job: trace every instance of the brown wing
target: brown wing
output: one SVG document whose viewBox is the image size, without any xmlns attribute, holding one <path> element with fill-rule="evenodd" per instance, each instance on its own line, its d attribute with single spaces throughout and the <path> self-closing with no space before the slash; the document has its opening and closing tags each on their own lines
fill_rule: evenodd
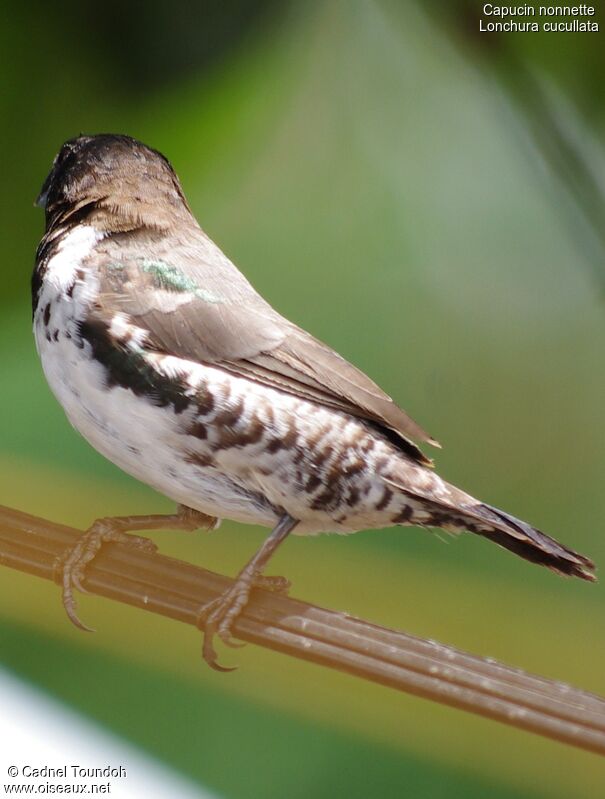
<svg viewBox="0 0 605 799">
<path fill-rule="evenodd" d="M 98 311 L 107 319 L 117 312 L 127 313 L 137 325 L 149 331 L 149 347 L 188 359 L 219 365 L 229 371 L 373 422 L 406 452 L 420 462 L 430 464 L 430 460 L 411 442 L 410 438 L 437 443 L 367 376 L 327 346 L 282 317 L 262 299 L 243 276 L 212 242 L 202 234 L 192 247 L 190 242 L 171 242 L 170 251 L 158 252 L 161 240 L 149 241 L 140 236 L 136 248 L 130 235 L 127 248 L 118 235 L 107 240 L 94 256 L 101 281 Z M 145 255 L 152 248 L 154 259 Z"/>
<path fill-rule="evenodd" d="M 329 406 L 387 427 L 410 445 L 409 437 L 437 444 L 429 435 L 368 377 L 333 350 L 303 330 L 284 320 L 287 330 L 284 340 L 273 349 L 234 362 L 223 361 L 224 367 L 265 383 L 277 386 Z M 414 456 L 423 462 L 429 462 L 414 446 Z"/>
</svg>

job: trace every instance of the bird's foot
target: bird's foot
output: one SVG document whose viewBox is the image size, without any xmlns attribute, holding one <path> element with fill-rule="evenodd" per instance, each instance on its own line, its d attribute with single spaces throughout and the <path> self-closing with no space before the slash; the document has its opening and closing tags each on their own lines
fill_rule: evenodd
<svg viewBox="0 0 605 799">
<path fill-rule="evenodd" d="M 69 549 L 55 564 L 55 579 L 62 587 L 63 605 L 70 620 L 80 629 L 92 631 L 90 627 L 81 622 L 76 612 L 74 589 L 87 593 L 83 583 L 86 567 L 96 556 L 105 543 L 121 543 L 131 548 L 150 553 L 157 551 L 156 545 L 149 539 L 131 534 L 132 531 L 153 530 L 158 529 L 191 531 L 203 528 L 210 530 L 216 529 L 220 523 L 219 519 L 207 515 L 183 505 L 179 505 L 175 514 L 160 514 L 103 518 L 96 520 L 82 536 L 73 548 Z"/>
<path fill-rule="evenodd" d="M 220 596 L 202 607 L 197 620 L 198 627 L 203 631 L 203 641 L 202 654 L 205 661 L 214 669 L 221 672 L 233 671 L 236 667 L 223 667 L 218 663 L 217 654 L 213 645 L 213 641 L 215 634 L 228 646 L 232 648 L 243 647 L 244 643 L 236 643 L 232 637 L 232 627 L 249 601 L 252 588 L 259 588 L 281 594 L 287 594 L 291 584 L 286 578 L 277 576 L 265 576 L 246 566 L 240 573 L 231 587 Z"/>
<path fill-rule="evenodd" d="M 75 626 L 87 631 L 94 631 L 79 619 L 76 610 L 76 601 L 74 595 L 74 589 L 84 593 L 89 593 L 83 584 L 86 567 L 96 556 L 105 543 L 122 543 L 132 548 L 151 553 L 157 550 L 156 546 L 150 539 L 125 533 L 120 525 L 113 523 L 119 521 L 109 518 L 104 518 L 95 521 L 87 531 L 83 534 L 74 547 L 69 550 L 55 563 L 55 571 L 56 579 L 62 587 L 62 599 L 65 610 L 69 618 Z"/>
</svg>

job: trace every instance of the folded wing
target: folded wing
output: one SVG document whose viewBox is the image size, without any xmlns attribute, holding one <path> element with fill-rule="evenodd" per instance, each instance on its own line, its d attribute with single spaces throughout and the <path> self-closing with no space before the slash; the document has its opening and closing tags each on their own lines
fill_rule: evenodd
<svg viewBox="0 0 605 799">
<path fill-rule="evenodd" d="M 361 418 L 375 425 L 419 463 L 432 463 L 410 439 L 437 443 L 367 376 L 330 348 L 281 316 L 263 300 L 244 277 L 213 243 L 202 233 L 194 242 L 182 241 L 168 252 L 158 252 L 163 240 L 158 239 L 151 248 L 155 258 L 149 259 L 150 243 L 141 234 L 140 249 L 133 249 L 131 232 L 128 249 L 115 237 L 109 237 L 93 256 L 101 282 L 99 300 L 91 312 L 109 321 L 117 313 L 126 314 L 136 325 L 150 332 L 145 346 L 187 359 L 217 365 L 231 372 Z"/>
</svg>

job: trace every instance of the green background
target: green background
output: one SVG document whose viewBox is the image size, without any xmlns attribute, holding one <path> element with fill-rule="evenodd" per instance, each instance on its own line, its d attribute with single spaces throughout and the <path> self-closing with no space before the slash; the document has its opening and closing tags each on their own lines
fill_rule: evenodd
<svg viewBox="0 0 605 799">
<path fill-rule="evenodd" d="M 62 141 L 81 132 L 126 132 L 161 150 L 172 160 L 201 225 L 277 308 L 363 368 L 445 445 L 436 461 L 440 474 L 484 499 L 530 521 L 603 564 L 605 261 L 602 236 L 605 116 L 603 34 L 479 36 L 477 3 L 336 2 L 242 2 L 133 5 L 5 3 L 2 27 L 2 287 L 0 291 L 0 503 L 82 527 L 98 516 L 170 511 L 170 503 L 104 461 L 71 429 L 44 382 L 31 338 L 29 280 L 43 221 L 33 201 Z M 4 569 L 0 583 L 0 659 L 5 664 L 225 797 L 596 797 L 605 793 L 603 764 L 596 756 L 252 647 L 224 654 L 223 661 L 240 663 L 238 672 L 219 676 L 200 663 L 200 639 L 190 628 L 89 596 L 78 601 L 82 617 L 99 631 L 87 636 L 67 623 L 56 586 Z M 294 595 L 605 693 L 604 586 L 561 579 L 470 535 L 452 539 L 408 527 L 341 538 L 291 539 L 275 558 L 274 571 L 293 579 Z M 233 574 L 262 541 L 263 531 L 225 521 L 218 535 L 154 533 L 162 552 Z"/>
</svg>

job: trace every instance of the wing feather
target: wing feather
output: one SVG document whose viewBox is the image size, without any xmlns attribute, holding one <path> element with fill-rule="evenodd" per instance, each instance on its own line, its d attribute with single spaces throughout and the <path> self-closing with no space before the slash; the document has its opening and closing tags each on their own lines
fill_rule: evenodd
<svg viewBox="0 0 605 799">
<path fill-rule="evenodd" d="M 438 444 L 366 375 L 330 348 L 281 316 L 263 300 L 239 271 L 201 231 L 197 229 L 195 238 L 172 241 L 168 251 L 165 237 L 140 234 L 133 247 L 133 232 L 121 241 L 124 234 L 108 237 L 92 257 L 101 282 L 97 310 L 106 319 L 118 312 L 126 313 L 136 325 L 149 331 L 149 347 L 187 359 L 221 366 L 231 372 L 372 422 L 399 444 L 405 452 L 418 461 L 427 464 L 432 463 L 410 439 Z M 146 255 L 154 252 L 153 260 Z"/>
</svg>

